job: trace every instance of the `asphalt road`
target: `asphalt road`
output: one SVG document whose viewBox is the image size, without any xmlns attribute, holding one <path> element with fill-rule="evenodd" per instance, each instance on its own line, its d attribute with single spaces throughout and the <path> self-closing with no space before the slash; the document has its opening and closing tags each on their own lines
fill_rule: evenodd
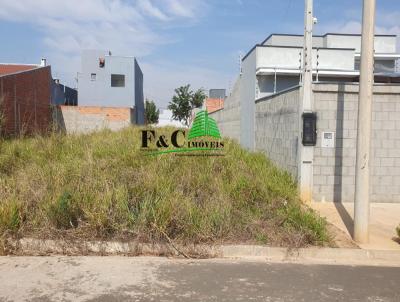
<svg viewBox="0 0 400 302">
<path fill-rule="evenodd" d="M 278 264 L 259 261 L 205 260 L 171 260 L 163 258 L 140 257 L 136 258 L 120 257 L 0 257 L 0 301 L 173 301 L 400 301 L 400 268 L 380 267 L 368 267 L 288 264 L 282 263 Z"/>
</svg>

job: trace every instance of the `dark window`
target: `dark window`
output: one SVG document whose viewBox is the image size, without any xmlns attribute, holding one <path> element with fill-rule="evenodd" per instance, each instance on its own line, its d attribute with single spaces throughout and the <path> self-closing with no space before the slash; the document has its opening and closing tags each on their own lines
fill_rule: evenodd
<svg viewBox="0 0 400 302">
<path fill-rule="evenodd" d="M 112 74 L 111 77 L 111 87 L 125 87 L 125 75 L 117 74 Z"/>
<path fill-rule="evenodd" d="M 91 81 L 96 81 L 96 73 L 91 73 Z"/>
<path fill-rule="evenodd" d="M 105 58 L 99 58 L 99 66 L 100 68 L 104 68 L 105 64 Z"/>
</svg>

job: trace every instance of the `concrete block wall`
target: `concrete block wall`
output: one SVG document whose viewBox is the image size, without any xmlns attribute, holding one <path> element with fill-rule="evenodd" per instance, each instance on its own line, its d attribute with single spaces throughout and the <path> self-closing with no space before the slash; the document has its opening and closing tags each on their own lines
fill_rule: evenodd
<svg viewBox="0 0 400 302">
<path fill-rule="evenodd" d="M 224 108 L 213 112 L 208 114 L 217 122 L 217 124 L 222 136 L 230 138 L 240 142 L 240 108 L 240 77 L 236 82 L 233 88 L 231 93 L 224 102 Z"/>
<path fill-rule="evenodd" d="M 317 144 L 314 150 L 313 181 L 313 200 L 320 201 L 354 202 L 356 147 L 358 106 L 358 84 L 335 84 L 314 84 L 314 103 L 318 118 L 317 125 L 318 135 Z M 400 85 L 385 85 L 374 85 L 373 114 L 372 135 L 370 192 L 371 202 L 400 202 Z M 321 148 L 321 135 L 325 131 L 335 132 L 335 148 Z"/>
<path fill-rule="evenodd" d="M 314 83 L 314 110 L 317 114 L 317 143 L 314 149 L 313 172 L 313 200 L 318 201 L 354 202 L 355 179 L 356 144 L 358 109 L 358 93 L 359 87 L 357 83 L 326 83 Z M 400 203 L 400 84 L 376 84 L 374 87 L 371 162 L 370 194 L 372 202 L 387 202 Z M 299 102 L 301 95 L 299 86 L 255 101 L 255 112 L 252 120 L 246 121 L 254 124 L 255 149 L 264 152 L 277 165 L 290 173 L 296 180 L 298 175 L 298 145 L 299 127 L 301 115 L 298 109 Z M 244 100 L 242 104 L 238 101 L 233 104 L 239 104 L 216 112 L 210 115 L 217 121 L 223 135 L 233 137 L 240 136 L 244 133 L 243 124 L 245 120 L 239 112 L 246 105 Z M 322 132 L 334 132 L 334 147 L 322 147 Z M 239 92 L 237 99 L 241 99 Z"/>
<path fill-rule="evenodd" d="M 296 179 L 297 177 L 297 162 L 299 114 L 298 112 L 300 92 L 300 87 L 295 87 L 290 90 L 261 99 L 256 102 L 255 115 L 255 148 L 259 151 L 265 152 L 267 156 L 281 168 L 287 171 Z"/>
<path fill-rule="evenodd" d="M 135 123 L 135 118 L 134 109 L 130 108 L 89 106 L 58 106 L 54 112 L 54 118 L 60 128 L 68 133 L 87 133 L 104 129 L 117 130 L 127 127 Z"/>
</svg>

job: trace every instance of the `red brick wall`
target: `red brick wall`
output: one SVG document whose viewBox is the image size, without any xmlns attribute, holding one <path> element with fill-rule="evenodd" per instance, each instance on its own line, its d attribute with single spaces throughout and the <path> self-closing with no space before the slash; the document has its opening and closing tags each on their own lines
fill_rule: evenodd
<svg viewBox="0 0 400 302">
<path fill-rule="evenodd" d="M 105 120 L 112 121 L 123 121 L 130 120 L 131 108 L 125 107 L 116 107 L 94 106 L 66 106 L 62 105 L 58 107 L 60 107 L 62 111 L 67 110 L 71 110 L 79 112 L 79 114 L 83 116 L 92 114 L 95 115 L 99 115 L 104 116 Z"/>
<path fill-rule="evenodd" d="M 218 110 L 223 108 L 224 104 L 224 100 L 222 99 L 221 99 L 210 98 L 206 99 L 206 108 L 208 113 L 211 113 Z"/>
<path fill-rule="evenodd" d="M 2 134 L 8 135 L 29 134 L 37 132 L 41 133 L 47 131 L 51 124 L 52 119 L 51 114 L 51 70 L 50 66 L 39 68 L 32 70 L 9 75 L 0 76 L 0 100 L 2 100 L 1 109 L 5 120 L 2 129 Z"/>
</svg>

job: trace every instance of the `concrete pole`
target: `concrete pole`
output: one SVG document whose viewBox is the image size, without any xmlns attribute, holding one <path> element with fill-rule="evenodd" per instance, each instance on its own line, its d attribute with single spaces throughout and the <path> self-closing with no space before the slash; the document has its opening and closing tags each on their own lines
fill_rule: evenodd
<svg viewBox="0 0 400 302">
<path fill-rule="evenodd" d="M 302 99 L 300 100 L 299 113 L 300 117 L 299 134 L 299 153 L 300 157 L 299 164 L 298 179 L 300 192 L 300 196 L 303 201 L 309 202 L 312 200 L 313 164 L 313 146 L 302 146 L 302 124 L 303 122 L 301 116 L 304 112 L 313 112 L 312 69 L 312 48 L 313 44 L 312 39 L 314 18 L 313 17 L 313 0 L 305 0 L 305 11 L 304 21 L 305 25 L 304 32 L 303 62 L 302 81 Z"/>
<path fill-rule="evenodd" d="M 371 131 L 372 109 L 373 90 L 374 76 L 373 72 L 374 64 L 374 37 L 375 15 L 375 10 L 376 0 L 364 0 L 363 7 L 363 18 L 362 37 L 361 54 L 360 77 L 358 109 L 357 143 L 356 164 L 355 196 L 354 211 L 354 232 L 353 236 L 355 241 L 359 243 L 368 243 L 369 239 L 369 218 L 370 206 L 369 201 L 370 185 L 369 180 L 370 168 L 370 149 Z"/>
<path fill-rule="evenodd" d="M 305 0 L 305 28 L 304 32 L 303 63 L 304 61 L 303 68 L 303 111 L 312 111 L 312 50 L 313 18 L 313 0 Z"/>
</svg>

